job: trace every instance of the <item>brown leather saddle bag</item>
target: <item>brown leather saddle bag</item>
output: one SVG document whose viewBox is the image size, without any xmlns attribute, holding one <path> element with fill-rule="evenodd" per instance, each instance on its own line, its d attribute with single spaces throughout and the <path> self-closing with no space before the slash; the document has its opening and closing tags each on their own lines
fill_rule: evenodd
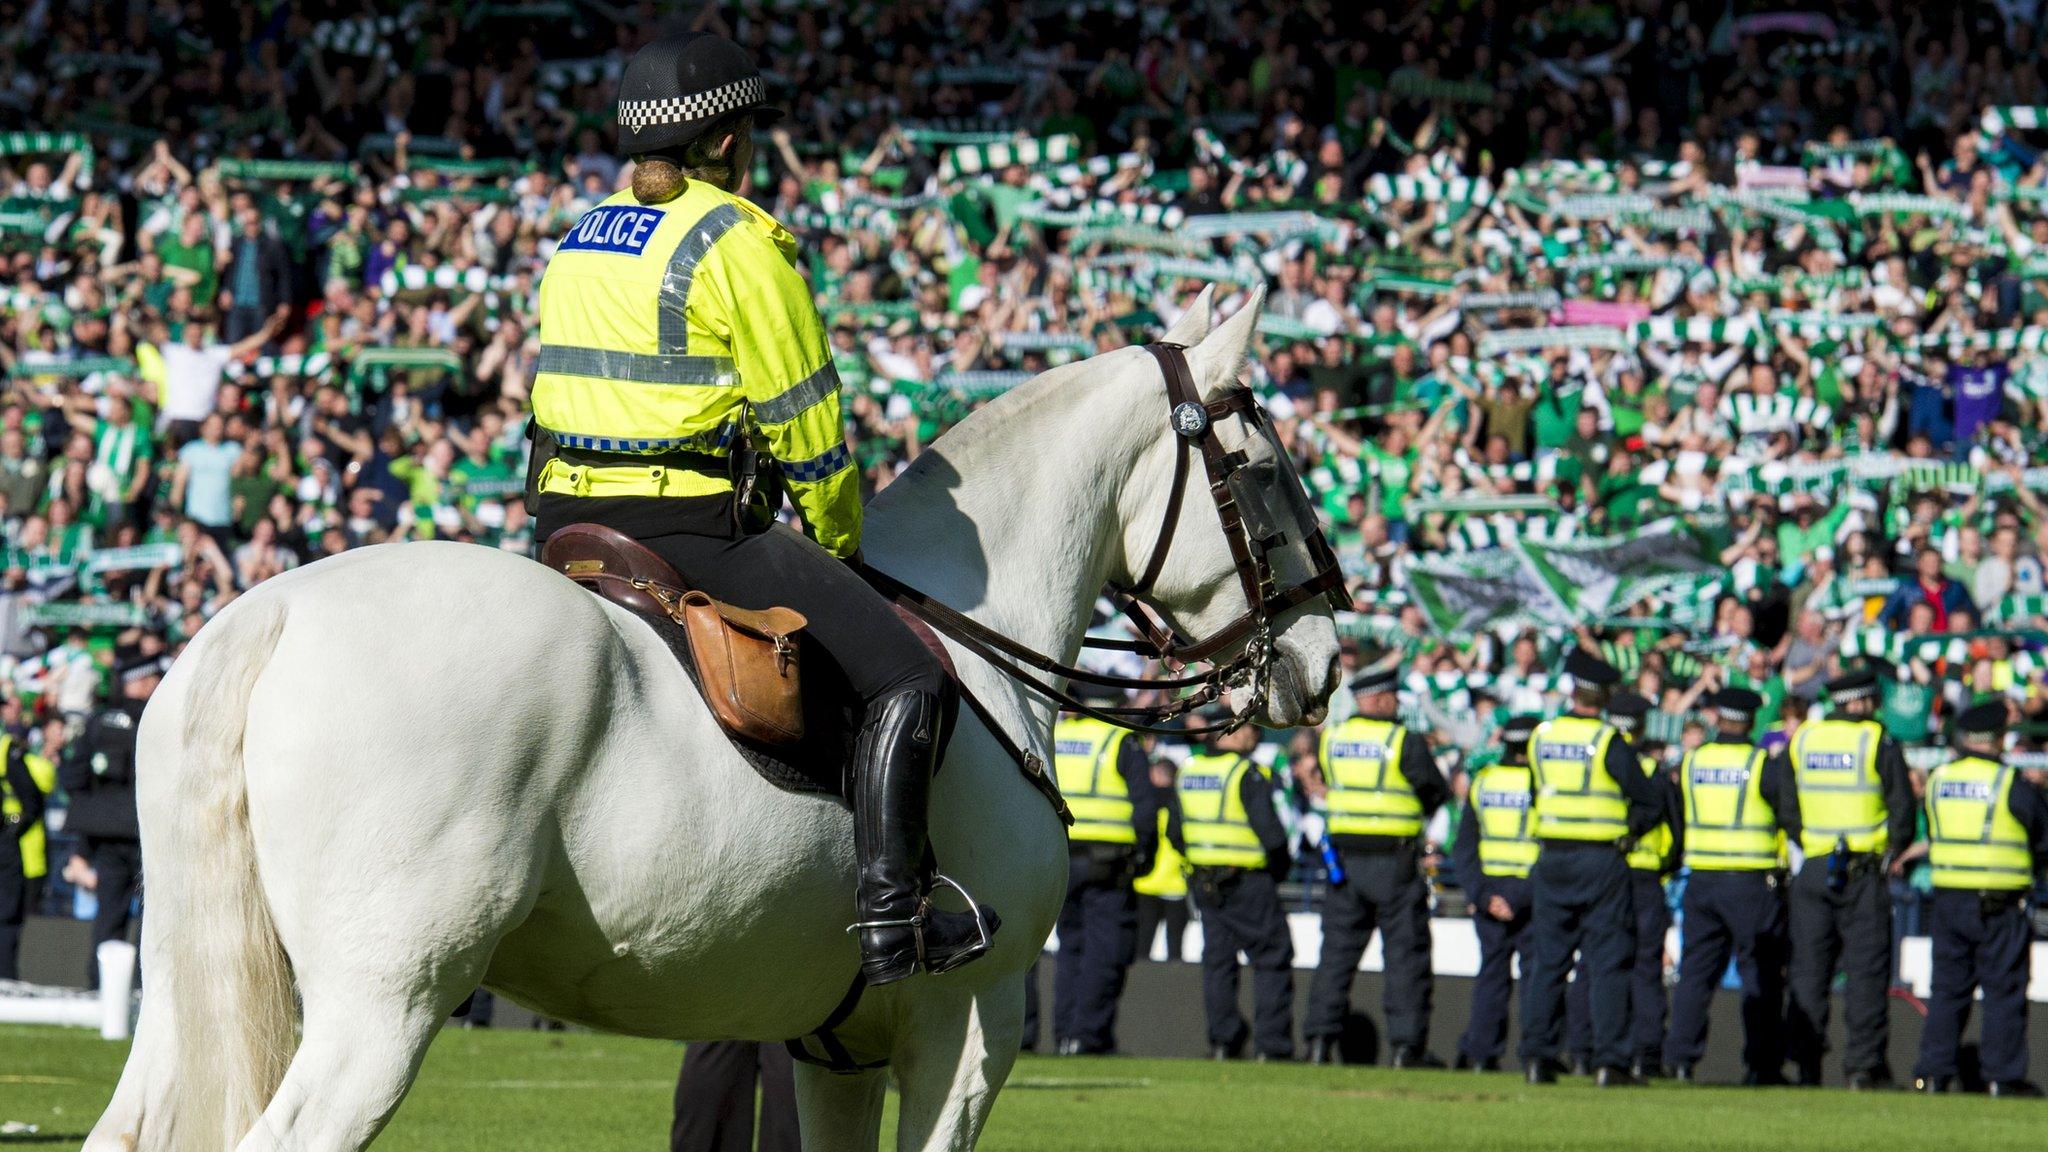
<svg viewBox="0 0 2048 1152">
<path fill-rule="evenodd" d="M 701 692 L 721 726 L 735 736 L 773 746 L 799 743 L 805 735 L 799 633 L 807 622 L 803 615 L 784 606 L 755 611 L 720 602 L 699 591 L 685 589 L 681 577 L 664 561 L 622 533 L 596 525 L 569 525 L 551 536 L 542 550 L 542 562 L 603 597 L 654 621 L 659 628 L 664 620 L 682 631 Z"/>
</svg>

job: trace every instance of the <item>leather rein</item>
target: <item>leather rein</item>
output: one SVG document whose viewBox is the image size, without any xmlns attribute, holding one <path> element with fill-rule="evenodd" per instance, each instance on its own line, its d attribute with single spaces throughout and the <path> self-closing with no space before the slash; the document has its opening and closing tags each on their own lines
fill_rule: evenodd
<svg viewBox="0 0 2048 1152">
<path fill-rule="evenodd" d="M 1163 342 L 1144 345 L 1162 368 L 1176 443 L 1174 477 L 1160 529 L 1143 572 L 1130 586 L 1110 585 L 1142 639 L 1129 641 L 1084 637 L 1082 647 L 1127 652 L 1180 666 L 1214 660 L 1215 654 L 1241 644 L 1239 653 L 1198 673 L 1153 679 L 1104 674 L 1062 662 L 1019 643 L 894 578 L 870 568 L 863 573 L 877 589 L 974 654 L 1065 711 L 1081 714 L 1133 731 L 1190 736 L 1215 735 L 1240 728 L 1263 704 L 1270 689 L 1274 620 L 1294 608 L 1323 596 L 1341 609 L 1342 576 L 1336 556 L 1312 514 L 1302 518 L 1313 571 L 1305 581 L 1279 588 L 1269 557 L 1276 537 L 1255 535 L 1231 478 L 1248 463 L 1245 452 L 1227 452 L 1216 432 L 1216 423 L 1235 414 L 1256 429 L 1265 416 L 1249 389 L 1238 389 L 1211 403 L 1200 400 L 1182 345 Z M 1193 456 L 1199 453 L 1247 606 L 1245 612 L 1208 638 L 1192 641 L 1179 637 L 1161 614 L 1142 603 L 1160 575 L 1179 528 Z M 1026 671 L 1119 691 L 1194 689 L 1172 703 L 1139 707 L 1106 707 L 1090 704 Z M 1165 723 L 1207 705 L 1239 685 L 1249 685 L 1254 695 L 1245 710 L 1226 722 L 1196 727 L 1164 727 Z"/>
</svg>

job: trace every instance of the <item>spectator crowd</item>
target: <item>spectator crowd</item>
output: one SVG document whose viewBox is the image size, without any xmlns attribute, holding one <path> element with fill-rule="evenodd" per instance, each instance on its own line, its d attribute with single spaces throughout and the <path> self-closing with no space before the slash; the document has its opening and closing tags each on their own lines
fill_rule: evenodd
<svg viewBox="0 0 2048 1152">
<path fill-rule="evenodd" d="M 1938 760 L 1943 718 L 1984 699 L 2008 700 L 2027 747 L 2044 706 L 2048 466 L 2048 75 L 2025 2 L 1756 4 L 1635 1 L 1386 5 L 1073 2 L 743 3 L 686 14 L 754 50 L 789 116 L 761 141 L 752 194 L 795 233 L 835 348 L 856 459 L 875 488 L 971 409 L 1043 367 L 1154 337 L 1209 282 L 1228 299 L 1268 286 L 1251 375 L 1332 529 L 1355 610 L 1340 621 L 1355 666 L 1400 654 L 1403 714 L 1455 768 L 1476 765 L 1508 712 L 1558 710 L 1565 650 L 1594 648 L 1658 705 L 1649 730 L 1675 749 L 1703 693 L 1731 685 L 1763 694 L 1760 733 L 1787 732 L 1849 663 L 1880 666 L 1889 730 Z M 633 48 L 676 24 L 654 3 L 148 5 L 1 2 L 0 139 L 0 716 L 51 757 L 117 666 L 176 649 L 230 599 L 272 575 L 366 543 L 441 537 L 526 553 L 534 535 L 523 503 L 535 288 L 549 253 L 581 213 L 631 177 L 611 146 L 616 79 Z"/>
</svg>

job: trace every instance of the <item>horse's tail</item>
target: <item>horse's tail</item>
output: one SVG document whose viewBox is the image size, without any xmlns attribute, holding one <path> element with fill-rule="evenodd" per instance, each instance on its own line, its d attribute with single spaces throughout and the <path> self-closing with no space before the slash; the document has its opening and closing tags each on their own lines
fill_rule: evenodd
<svg viewBox="0 0 2048 1152">
<path fill-rule="evenodd" d="M 262 891 L 249 817 L 244 735 L 251 689 L 275 649 L 287 617 L 284 598 L 258 594 L 223 615 L 196 640 L 166 686 L 180 691 L 181 728 L 152 746 L 165 753 L 144 768 L 163 777 L 150 791 L 158 801 L 155 821 L 144 819 L 150 931 L 144 956 L 147 997 L 168 997 L 169 1049 L 152 1052 L 153 1060 L 170 1058 L 168 1094 L 144 1114 L 139 1148 L 183 1152 L 232 1152 L 261 1116 L 282 1080 L 292 1054 L 296 1012 L 289 963 Z"/>
</svg>

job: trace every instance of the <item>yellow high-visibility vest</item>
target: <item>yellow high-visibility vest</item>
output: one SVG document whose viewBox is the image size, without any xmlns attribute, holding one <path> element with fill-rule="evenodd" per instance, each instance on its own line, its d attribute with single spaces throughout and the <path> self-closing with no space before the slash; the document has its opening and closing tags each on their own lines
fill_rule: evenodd
<svg viewBox="0 0 2048 1152">
<path fill-rule="evenodd" d="M 26 879 L 36 879 L 47 875 L 47 831 L 41 819 L 23 833 L 18 840 Z M 56 768 L 53 762 L 37 754 L 27 753 L 24 758 L 29 775 L 40 792 L 47 796 L 55 789 Z M 6 779 L 4 770 L 0 770 L 0 817 L 9 822 L 23 814 L 23 804 Z M 6 759 L 11 755 L 13 738 L 0 735 L 0 766 L 4 766 Z"/>
<path fill-rule="evenodd" d="M 1631 870 L 1661 873 L 1670 854 L 1673 841 L 1672 831 L 1668 823 L 1660 823 L 1638 837 L 1626 856 L 1627 865 Z"/>
<path fill-rule="evenodd" d="M 1933 886 L 1948 889 L 2019 891 L 2032 887 L 2035 867 L 2026 830 L 2011 813 L 2008 802 L 2015 770 L 1991 760 L 1972 756 L 1941 765 L 1928 778 L 1925 795 Z"/>
<path fill-rule="evenodd" d="M 1124 743 L 1132 733 L 1091 717 L 1067 717 L 1056 724 L 1053 735 L 1056 779 L 1076 822 L 1068 832 L 1071 840 L 1134 846 L 1137 839 L 1133 821 L 1133 804 L 1126 782 L 1117 765 Z"/>
<path fill-rule="evenodd" d="M 1318 758 L 1327 787 L 1328 830 L 1336 835 L 1419 836 L 1423 827 L 1423 806 L 1399 766 L 1408 731 L 1397 723 L 1354 717 L 1326 730 L 1320 738 Z"/>
<path fill-rule="evenodd" d="M 1183 899 L 1187 895 L 1186 872 L 1186 860 L 1171 843 L 1167 833 L 1169 814 L 1163 808 L 1158 814 L 1159 848 L 1151 871 L 1133 881 L 1133 887 L 1138 894 L 1169 900 Z"/>
<path fill-rule="evenodd" d="M 1717 742 L 1700 746 L 1687 754 L 1681 768 L 1681 788 L 1684 798 L 1686 829 L 1685 863 L 1695 871 L 1766 871 L 1778 867 L 1781 837 L 1773 811 L 1761 795 L 1761 776 L 1766 753 L 1750 744 Z"/>
<path fill-rule="evenodd" d="M 1541 850 L 1532 825 L 1532 773 L 1527 766 L 1495 764 L 1480 769 L 1470 780 L 1469 794 L 1477 824 L 1479 857 L 1483 874 L 1490 877 L 1528 877 Z"/>
<path fill-rule="evenodd" d="M 1267 856 L 1249 822 L 1240 794 L 1244 773 L 1264 771 L 1256 762 L 1245 756 L 1229 753 L 1191 756 L 1180 771 L 1176 786 L 1188 862 L 1195 867 L 1266 868 Z"/>
<path fill-rule="evenodd" d="M 1620 841 L 1628 832 L 1628 803 L 1619 786 L 1605 768 L 1604 760 L 1609 744 L 1619 734 L 1605 722 L 1587 717 L 1563 716 L 1539 724 L 1529 743 L 1539 838 L 1589 841 Z"/>
<path fill-rule="evenodd" d="M 1888 846 L 1887 811 L 1876 762 L 1883 729 L 1875 721 L 1830 719 L 1803 723 L 1794 734 L 1790 751 L 1801 815 L 1801 847 L 1809 858 L 1831 853 L 1838 840 L 1845 840 L 1850 851 L 1858 853 L 1882 853 Z"/>
<path fill-rule="evenodd" d="M 537 483 L 543 493 L 584 497 L 691 497 L 729 494 L 732 483 L 721 462 L 742 437 L 757 437 L 778 463 L 792 496 L 821 544 L 842 557 L 857 549 L 861 523 L 858 475 L 845 441 L 838 375 L 809 288 L 794 267 L 795 238 L 752 203 L 703 181 L 690 181 L 684 193 L 662 204 L 641 204 L 629 189 L 615 194 L 580 217 L 549 260 L 539 291 L 540 350 L 532 396 L 533 418 L 566 452 L 545 465 Z"/>
</svg>

